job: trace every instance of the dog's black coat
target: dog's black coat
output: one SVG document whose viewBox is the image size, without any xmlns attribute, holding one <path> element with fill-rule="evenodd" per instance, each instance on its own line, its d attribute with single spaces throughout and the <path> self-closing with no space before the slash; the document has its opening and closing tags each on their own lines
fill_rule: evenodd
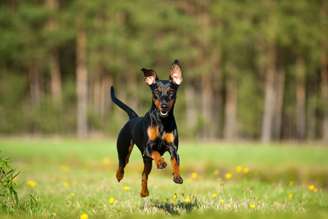
<svg viewBox="0 0 328 219">
<path fill-rule="evenodd" d="M 181 68 L 179 62 L 176 60 L 172 65 L 170 73 L 170 80 L 158 80 L 156 73 L 152 70 L 143 68 L 142 71 L 144 72 L 145 80 L 151 89 L 153 95 L 153 99 L 151 109 L 142 117 L 138 116 L 132 109 L 118 99 L 115 94 L 113 87 L 111 87 L 111 95 L 112 101 L 126 112 L 129 116 L 129 120 L 120 131 L 117 140 L 117 147 L 119 162 L 119 168 L 116 176 L 119 182 L 123 178 L 124 168 L 128 162 L 133 145 L 136 144 L 142 154 L 145 167 L 144 166 L 143 180 L 146 180 L 145 188 L 142 188 L 141 196 L 148 196 L 147 182 L 148 174 L 150 173 L 152 164 L 152 153 L 155 151 L 162 155 L 168 151 L 171 156 L 172 165 L 175 165 L 173 173 L 174 175 L 173 181 L 177 183 L 182 183 L 182 179 L 178 172 L 179 162 L 179 156 L 177 152 L 178 148 L 179 140 L 176 122 L 174 116 L 174 106 L 176 98 L 176 93 L 182 80 Z M 166 164 L 163 159 L 165 165 L 157 168 L 165 168 Z"/>
</svg>

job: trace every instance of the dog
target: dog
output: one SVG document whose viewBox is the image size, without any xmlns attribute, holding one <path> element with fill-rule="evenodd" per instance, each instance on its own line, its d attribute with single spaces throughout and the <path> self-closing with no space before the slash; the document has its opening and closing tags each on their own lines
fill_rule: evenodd
<svg viewBox="0 0 328 219">
<path fill-rule="evenodd" d="M 182 75 L 182 69 L 178 60 L 175 60 L 171 66 L 169 72 L 169 80 L 160 80 L 154 70 L 150 69 L 142 68 L 145 83 L 150 87 L 152 94 L 152 104 L 150 110 L 142 117 L 124 103 L 117 98 L 113 86 L 111 86 L 111 100 L 128 114 L 129 119 L 119 132 L 117 140 L 117 148 L 119 164 L 116 173 L 116 177 L 119 183 L 123 179 L 124 173 L 124 169 L 128 162 L 134 143 L 138 147 L 142 155 L 144 166 L 142 174 L 141 189 L 140 196 L 145 197 L 149 196 L 149 192 L 147 184 L 148 178 L 152 168 L 153 159 L 158 169 L 164 169 L 167 165 L 162 156 L 165 152 L 169 152 L 171 160 L 173 181 L 178 184 L 183 184 L 183 179 L 180 174 L 180 161 L 178 153 L 178 148 L 179 140 L 177 127 L 174 115 L 174 107 L 178 88 L 183 80 Z"/>
</svg>

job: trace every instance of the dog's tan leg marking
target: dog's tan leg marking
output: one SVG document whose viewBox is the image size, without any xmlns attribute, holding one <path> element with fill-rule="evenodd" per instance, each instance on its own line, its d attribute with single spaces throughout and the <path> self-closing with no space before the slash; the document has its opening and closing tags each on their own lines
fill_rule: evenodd
<svg viewBox="0 0 328 219">
<path fill-rule="evenodd" d="M 167 166 L 166 162 L 165 162 L 163 157 L 161 157 L 160 153 L 157 151 L 152 151 L 151 156 L 152 158 L 155 162 L 158 169 L 163 169 Z"/>
<path fill-rule="evenodd" d="M 180 175 L 180 170 L 179 165 L 176 159 L 174 158 L 172 158 L 171 161 L 173 173 L 173 180 L 175 183 L 182 184 L 183 182 L 183 180 L 181 176 Z"/>
<path fill-rule="evenodd" d="M 145 197 L 149 196 L 148 183 L 148 176 L 151 171 L 152 167 L 152 163 L 151 161 L 149 162 L 144 162 L 144 167 L 142 175 L 141 190 L 140 195 L 141 197 Z"/>
</svg>

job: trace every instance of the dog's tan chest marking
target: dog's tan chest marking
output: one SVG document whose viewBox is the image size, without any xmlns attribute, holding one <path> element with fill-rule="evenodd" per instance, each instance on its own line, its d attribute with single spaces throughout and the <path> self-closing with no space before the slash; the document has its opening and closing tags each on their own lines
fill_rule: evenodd
<svg viewBox="0 0 328 219">
<path fill-rule="evenodd" d="M 150 126 L 149 128 L 148 126 L 147 133 L 149 140 L 153 141 L 156 140 L 156 139 L 159 135 L 159 130 L 158 126 Z"/>
<path fill-rule="evenodd" d="M 174 137 L 173 133 L 164 133 L 162 139 L 167 143 L 173 143 L 174 141 Z"/>
</svg>

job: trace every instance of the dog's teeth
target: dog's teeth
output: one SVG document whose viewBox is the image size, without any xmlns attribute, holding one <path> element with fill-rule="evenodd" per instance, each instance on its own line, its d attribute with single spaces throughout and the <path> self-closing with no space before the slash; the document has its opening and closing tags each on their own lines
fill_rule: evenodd
<svg viewBox="0 0 328 219">
<path fill-rule="evenodd" d="M 160 112 L 160 113 L 162 116 L 166 116 L 168 113 L 169 112 L 162 113 L 164 112 Z"/>
</svg>

